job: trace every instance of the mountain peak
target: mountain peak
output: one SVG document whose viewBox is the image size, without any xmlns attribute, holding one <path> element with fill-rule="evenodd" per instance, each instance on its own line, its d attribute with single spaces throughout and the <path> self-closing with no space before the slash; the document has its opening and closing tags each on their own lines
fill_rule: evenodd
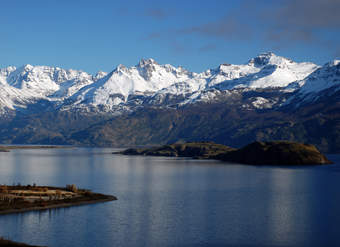
<svg viewBox="0 0 340 247">
<path fill-rule="evenodd" d="M 10 90 L 0 94 L 0 116 L 1 114 L 1 97 L 11 100 L 16 104 L 18 96 L 24 102 L 34 102 L 39 98 L 60 104 L 65 100 L 67 107 L 76 109 L 81 108 L 88 109 L 92 107 L 100 107 L 96 110 L 101 111 L 101 106 L 111 109 L 126 101 L 129 96 L 133 98 L 136 94 L 144 96 L 128 103 L 124 107 L 133 104 L 155 104 L 151 102 L 181 102 L 193 102 L 202 96 L 211 99 L 220 94 L 230 90 L 239 90 L 275 89 L 279 90 L 286 87 L 293 82 L 297 82 L 294 92 L 303 86 L 302 81 L 309 75 L 321 80 L 327 80 L 331 77 L 332 83 L 326 84 L 323 88 L 334 85 L 333 80 L 337 83 L 340 73 L 340 60 L 334 60 L 317 73 L 311 74 L 320 67 L 311 63 L 296 63 L 286 58 L 278 56 L 271 52 L 267 52 L 259 55 L 250 60 L 249 64 L 220 64 L 218 68 L 199 73 L 190 72 L 181 67 L 175 67 L 169 64 L 158 64 L 153 58 L 141 59 L 137 65 L 130 67 L 125 67 L 122 63 L 109 73 L 99 72 L 94 76 L 81 71 L 71 70 L 64 70 L 57 67 L 24 65 L 18 69 L 13 68 L 12 70 L 4 69 L 0 70 L 0 86 L 5 85 Z M 152 93 L 156 98 L 148 98 Z M 221 91 L 215 94 L 215 90 Z"/>
<path fill-rule="evenodd" d="M 109 73 L 107 73 L 103 71 L 98 71 L 94 77 L 95 81 L 96 80 L 100 79 L 104 77 Z"/>
<path fill-rule="evenodd" d="M 154 59 L 150 58 L 146 59 L 142 58 L 139 62 L 137 66 L 140 67 L 144 67 L 148 65 L 158 64 Z"/>
<path fill-rule="evenodd" d="M 253 65 L 257 67 L 261 67 L 270 64 L 274 64 L 276 65 L 284 63 L 293 63 L 293 61 L 284 57 L 278 56 L 272 52 L 266 52 L 260 54 L 254 58 L 253 58 L 250 60 L 249 60 L 248 64 Z"/>
<path fill-rule="evenodd" d="M 121 64 L 119 64 L 116 69 L 116 70 L 120 71 L 118 70 L 126 70 L 127 68 L 125 65 Z"/>
<path fill-rule="evenodd" d="M 337 66 L 340 64 L 340 60 L 336 59 L 331 61 L 327 63 L 326 62 L 326 66 L 330 67 Z"/>
<path fill-rule="evenodd" d="M 278 56 L 276 54 L 270 51 L 266 52 L 264 52 L 259 55 L 266 56 Z"/>
<path fill-rule="evenodd" d="M 33 69 L 35 67 L 29 64 L 27 64 L 22 66 L 18 69 L 24 71 L 29 71 Z"/>
</svg>

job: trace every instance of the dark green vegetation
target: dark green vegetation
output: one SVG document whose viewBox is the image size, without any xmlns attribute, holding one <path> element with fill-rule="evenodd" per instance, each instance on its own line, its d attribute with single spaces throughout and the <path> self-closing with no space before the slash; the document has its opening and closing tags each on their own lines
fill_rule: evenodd
<svg viewBox="0 0 340 247">
<path fill-rule="evenodd" d="M 329 153 L 340 153 L 340 102 L 330 105 L 321 104 L 303 108 L 295 112 L 289 111 L 244 110 L 220 104 L 205 104 L 188 106 L 177 109 L 146 109 L 132 114 L 119 117 L 97 124 L 73 134 L 69 137 L 79 143 L 90 145 L 115 146 L 153 145 L 180 142 L 211 141 L 230 146 L 240 147 L 254 141 L 287 140 L 297 142 L 314 144 L 319 150 Z"/>
<path fill-rule="evenodd" d="M 327 159 L 324 155 L 320 153 L 314 145 L 305 144 L 281 141 L 277 142 L 255 142 L 248 145 L 240 149 L 229 152 L 223 154 L 218 158 L 224 161 L 231 162 L 246 164 L 261 165 L 306 165 L 329 164 L 333 163 Z"/>
<path fill-rule="evenodd" d="M 286 140 L 304 143 L 311 143 L 324 153 L 340 153 L 340 90 L 329 97 L 321 97 L 312 104 L 297 106 L 292 104 L 285 107 L 270 109 L 258 109 L 241 107 L 247 97 L 264 96 L 271 92 L 234 94 L 214 103 L 199 103 L 170 108 L 154 107 L 145 107 L 132 113 L 126 113 L 120 116 L 104 115 L 98 115 L 94 113 L 46 112 L 28 116 L 18 115 L 9 120 L 0 122 L 0 143 L 29 144 L 61 144 L 122 147 L 144 145 L 155 145 L 179 142 L 208 141 L 236 147 L 240 147 L 254 141 Z"/>
<path fill-rule="evenodd" d="M 236 149 L 231 148 L 227 146 L 210 142 L 197 142 L 193 143 L 175 144 L 166 145 L 159 147 L 150 148 L 146 148 L 128 149 L 122 152 L 122 154 L 129 155 L 141 155 L 162 156 L 185 157 L 202 158 L 211 159 L 215 158 L 220 155 L 231 151 Z"/>
<path fill-rule="evenodd" d="M 35 186 L 27 185 L 28 186 L 16 185 L 10 186 L 4 185 L 0 185 L 0 214 L 13 213 L 36 210 L 42 210 L 52 208 L 64 207 L 87 204 L 116 200 L 118 199 L 114 196 L 95 193 L 88 190 L 81 189 L 77 189 L 75 185 L 69 185 L 64 188 Z"/>
<path fill-rule="evenodd" d="M 320 153 L 314 145 L 305 144 L 283 141 L 277 141 L 275 142 L 255 142 L 238 149 L 231 148 L 226 146 L 209 142 L 164 145 L 159 147 L 130 149 L 125 150 L 120 154 L 129 155 L 140 155 L 163 156 L 174 156 L 199 158 L 208 159 L 216 159 L 228 162 L 235 163 L 258 165 L 307 165 L 328 164 L 333 163 Z"/>
</svg>

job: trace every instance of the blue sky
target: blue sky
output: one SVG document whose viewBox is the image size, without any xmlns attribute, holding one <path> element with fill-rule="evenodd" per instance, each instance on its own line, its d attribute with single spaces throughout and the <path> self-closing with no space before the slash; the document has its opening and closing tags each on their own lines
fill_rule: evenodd
<svg viewBox="0 0 340 247">
<path fill-rule="evenodd" d="M 133 66 L 142 58 L 153 58 L 161 64 L 169 63 L 177 66 L 181 65 L 190 70 L 197 72 L 216 67 L 222 63 L 244 63 L 261 52 L 272 51 L 277 54 L 298 61 L 310 61 L 321 64 L 340 57 L 340 0 L 279 0 L 275 1 L 255 0 L 234 1 L 212 0 L 208 1 L 194 0 L 151 1 L 59 0 L 34 0 L 30 1 L 12 0 L 0 2 L 0 68 L 11 65 L 18 66 L 25 64 L 56 66 L 83 70 L 92 73 L 101 70 L 109 72 L 121 63 L 127 66 Z"/>
</svg>

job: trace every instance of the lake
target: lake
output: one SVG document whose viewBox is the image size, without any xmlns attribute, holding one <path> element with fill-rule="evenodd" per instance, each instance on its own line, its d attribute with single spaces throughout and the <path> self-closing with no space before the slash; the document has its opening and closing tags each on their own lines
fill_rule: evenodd
<svg viewBox="0 0 340 247">
<path fill-rule="evenodd" d="M 337 164 L 326 166 L 292 167 L 253 166 L 225 164 L 219 161 L 153 157 L 112 155 L 113 149 L 89 148 L 62 149 L 13 150 L 9 153 L 0 153 L 0 184 L 11 184 L 15 183 L 60 186 L 72 184 L 98 192 L 118 196 L 117 201 L 60 209 L 56 209 L 0 216 L 0 236 L 17 241 L 31 244 L 53 246 L 188 246 L 229 246 L 233 247 L 270 246 L 340 246 L 340 155 L 331 155 L 327 156 Z"/>
</svg>

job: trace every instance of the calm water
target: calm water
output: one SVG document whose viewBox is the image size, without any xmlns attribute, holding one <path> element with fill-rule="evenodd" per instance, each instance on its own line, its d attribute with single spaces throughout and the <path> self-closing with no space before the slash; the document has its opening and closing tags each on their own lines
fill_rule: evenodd
<svg viewBox="0 0 340 247">
<path fill-rule="evenodd" d="M 32 244 L 54 246 L 218 246 L 340 246 L 340 155 L 328 156 L 337 164 L 329 166 L 282 168 L 278 167 L 260 167 L 240 165 L 224 165 L 219 162 L 182 159 L 112 155 L 112 149 L 80 149 L 30 150 L 15 150 L 10 153 L 0 153 L 0 184 L 11 184 L 16 183 L 61 186 L 72 183 L 94 191 L 116 195 L 119 199 L 118 201 L 78 207 L 0 216 L 0 236 Z"/>
</svg>

